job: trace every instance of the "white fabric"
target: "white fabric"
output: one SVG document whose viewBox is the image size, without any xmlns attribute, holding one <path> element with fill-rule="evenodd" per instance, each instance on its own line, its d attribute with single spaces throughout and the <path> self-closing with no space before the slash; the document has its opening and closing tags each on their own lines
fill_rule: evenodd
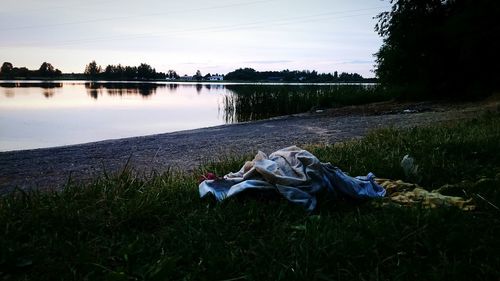
<svg viewBox="0 0 500 281">
<path fill-rule="evenodd" d="M 316 204 L 315 194 L 324 189 L 354 198 L 364 198 L 381 197 L 385 196 L 385 190 L 373 181 L 374 175 L 370 173 L 365 177 L 359 177 L 353 178 L 347 175 L 337 168 L 328 163 L 322 163 L 311 153 L 295 146 L 291 146 L 277 151 L 268 156 L 264 153 L 259 151 L 252 161 L 248 161 L 238 172 L 226 174 L 223 180 L 206 180 L 199 184 L 200 197 L 204 197 L 208 194 L 214 195 L 217 200 L 221 201 L 228 197 L 233 196 L 245 190 L 275 190 L 292 202 L 302 205 L 307 209 L 311 211 L 315 208 Z"/>
</svg>

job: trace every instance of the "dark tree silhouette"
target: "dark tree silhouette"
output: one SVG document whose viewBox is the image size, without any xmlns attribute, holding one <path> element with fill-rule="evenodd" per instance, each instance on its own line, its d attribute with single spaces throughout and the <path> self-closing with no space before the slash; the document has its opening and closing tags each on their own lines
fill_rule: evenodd
<svg viewBox="0 0 500 281">
<path fill-rule="evenodd" d="M 116 65 L 107 65 L 104 71 L 101 75 L 104 79 L 112 79 L 117 80 L 128 79 L 125 74 L 125 68 L 120 64 Z"/>
<path fill-rule="evenodd" d="M 101 70 L 101 66 L 98 66 L 95 60 L 86 65 L 85 69 L 84 74 L 90 78 L 94 79 L 97 78 L 98 74 L 100 74 L 102 69 Z"/>
<path fill-rule="evenodd" d="M 137 67 L 133 66 L 122 66 L 121 64 L 115 65 L 107 65 L 104 69 L 104 71 L 101 71 L 101 67 L 99 66 L 94 61 L 86 66 L 85 73 L 87 76 L 93 79 L 99 78 L 105 80 L 145 80 L 160 79 L 164 79 L 168 76 L 166 74 L 161 72 L 157 72 L 154 68 L 147 64 L 143 63 Z M 177 75 L 172 69 L 172 76 Z"/>
<path fill-rule="evenodd" d="M 240 68 L 232 72 L 227 73 L 225 77 L 227 81 L 228 80 L 235 80 L 252 81 L 259 80 L 259 76 L 255 70 L 256 69 L 250 68 Z"/>
<path fill-rule="evenodd" d="M 124 72 L 126 78 L 129 79 L 137 79 L 137 67 L 127 66 L 126 65 Z"/>
<path fill-rule="evenodd" d="M 168 70 L 167 75 L 168 78 L 173 79 L 178 79 L 180 76 L 175 72 L 177 71 L 172 70 Z"/>
<path fill-rule="evenodd" d="M 500 13 L 500 1 L 494 0 L 391 0 L 392 6 L 391 11 L 378 14 L 378 23 L 374 29 L 384 38 L 383 44 L 376 56 L 377 65 L 376 74 L 382 85 L 402 93 L 404 97 L 412 98 L 417 97 L 474 97 L 490 93 L 499 84 L 493 83 L 499 78 L 500 22 L 497 17 Z"/>
<path fill-rule="evenodd" d="M 35 71 L 31 71 L 27 68 L 25 67 L 22 67 L 18 68 L 14 68 L 16 75 L 16 76 L 25 78 L 29 78 L 35 74 L 36 74 Z M 59 75 L 61 74 L 60 71 L 55 73 L 57 74 L 55 75 Z"/>
<path fill-rule="evenodd" d="M 12 74 L 14 68 L 12 63 L 8 62 L 4 62 L 1 67 L 0 70 L 0 75 L 2 75 L 2 77 L 6 77 Z"/>
<path fill-rule="evenodd" d="M 156 70 L 149 65 L 144 63 L 141 63 L 137 69 L 137 77 L 140 79 L 154 79 L 156 74 Z"/>
<path fill-rule="evenodd" d="M 47 73 L 47 74 L 55 72 L 55 68 L 49 63 L 45 62 L 43 62 L 39 69 L 39 72 L 42 73 Z"/>
<path fill-rule="evenodd" d="M 253 81 L 271 81 L 294 82 L 306 82 L 310 83 L 333 82 L 373 82 L 373 79 L 366 79 L 356 73 L 343 73 L 339 76 L 336 70 L 334 76 L 330 73 L 319 73 L 315 70 L 311 71 L 307 70 L 299 71 L 296 70 L 292 71 L 288 70 L 278 71 L 257 71 L 251 68 L 241 68 L 231 72 L 227 73 L 224 77 L 225 80 Z"/>
<path fill-rule="evenodd" d="M 34 77 L 53 78 L 62 75 L 61 71 L 59 69 L 55 69 L 50 63 L 44 62 L 38 70 L 30 70 L 26 67 L 22 67 L 18 68 L 13 66 L 11 62 L 4 62 L 0 70 L 0 77 L 5 78 L 27 78 Z"/>
<path fill-rule="evenodd" d="M 199 81 L 203 79 L 203 78 L 202 74 L 200 70 L 197 70 L 196 73 L 193 78 L 194 78 L 194 79 Z"/>
<path fill-rule="evenodd" d="M 44 62 L 40 67 L 37 74 L 42 77 L 53 77 L 59 75 L 61 75 L 61 71 L 59 69 L 55 69 L 50 63 Z"/>
<path fill-rule="evenodd" d="M 12 79 L 14 76 L 14 68 L 12 63 L 8 62 L 4 62 L 1 67 L 0 70 L 0 77 L 6 79 Z"/>
</svg>

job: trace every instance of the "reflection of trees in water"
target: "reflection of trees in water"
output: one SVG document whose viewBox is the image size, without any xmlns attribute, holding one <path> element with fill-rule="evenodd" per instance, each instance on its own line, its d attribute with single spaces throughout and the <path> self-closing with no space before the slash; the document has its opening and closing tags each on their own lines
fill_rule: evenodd
<svg viewBox="0 0 500 281">
<path fill-rule="evenodd" d="M 0 83 L 0 87 L 6 88 L 5 93 L 6 97 L 14 97 L 15 93 L 12 89 L 13 88 L 39 88 L 43 89 L 43 95 L 47 98 L 48 98 L 52 97 L 55 93 L 55 89 L 63 87 L 63 83 L 49 82 L 32 82 L 34 83 L 28 82 L 2 82 L 4 83 Z"/>
<path fill-rule="evenodd" d="M 384 99 L 374 86 L 360 85 L 226 85 L 228 92 L 223 99 L 223 109 L 224 119 L 226 123 L 232 123 L 250 121 L 298 113 L 302 113 L 317 108 L 331 108 L 339 105 L 364 103 Z"/>
<path fill-rule="evenodd" d="M 63 83 L 51 82 L 2 82 L 1 84 L 0 82 L 0 87 L 9 88 L 39 88 L 48 89 L 59 88 L 63 87 Z"/>
<path fill-rule="evenodd" d="M 178 84 L 170 83 L 172 84 L 168 84 L 166 85 L 171 92 L 172 92 L 176 91 L 179 86 Z"/>
<path fill-rule="evenodd" d="M 196 84 L 196 87 L 195 85 L 197 93 L 200 94 L 203 87 L 203 85 L 201 84 Z"/>
<path fill-rule="evenodd" d="M 210 91 L 211 90 L 221 90 L 225 88 L 225 85 L 223 84 L 206 84 L 204 85 L 205 89 L 206 89 Z"/>
<path fill-rule="evenodd" d="M 85 82 L 85 88 L 87 89 L 87 93 L 93 98 L 97 99 L 97 97 L 105 91 L 108 95 L 112 96 L 135 95 L 140 95 L 146 98 L 156 93 L 157 88 L 163 88 L 168 86 L 164 84 L 146 83 L 109 83 L 89 82 Z M 175 90 L 176 86 L 172 86 L 170 83 L 169 88 Z"/>
<path fill-rule="evenodd" d="M 54 96 L 55 92 L 54 88 L 44 88 L 43 93 L 43 95 L 47 98 L 52 98 L 50 97 Z"/>
<path fill-rule="evenodd" d="M 8 88 L 7 87 L 4 91 L 5 96 L 9 98 L 13 98 L 15 95 L 13 90 Z"/>
<path fill-rule="evenodd" d="M 86 91 L 87 89 L 87 94 L 91 97 L 95 99 L 97 99 L 99 95 L 102 95 L 103 88 L 102 87 L 100 84 L 91 82 L 86 82 L 85 85 Z"/>
</svg>

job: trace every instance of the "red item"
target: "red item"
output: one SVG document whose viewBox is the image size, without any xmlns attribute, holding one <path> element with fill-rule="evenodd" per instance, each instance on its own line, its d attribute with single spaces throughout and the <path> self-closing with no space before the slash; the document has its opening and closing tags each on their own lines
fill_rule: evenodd
<svg viewBox="0 0 500 281">
<path fill-rule="evenodd" d="M 199 180 L 200 183 L 205 180 L 214 180 L 218 178 L 214 173 L 208 172 L 210 173 L 206 173 L 206 174 L 201 176 Z"/>
</svg>

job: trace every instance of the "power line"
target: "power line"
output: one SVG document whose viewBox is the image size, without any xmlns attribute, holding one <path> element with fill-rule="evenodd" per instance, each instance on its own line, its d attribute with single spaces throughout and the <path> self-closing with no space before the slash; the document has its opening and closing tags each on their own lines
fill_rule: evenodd
<svg viewBox="0 0 500 281">
<path fill-rule="evenodd" d="M 239 30 L 244 30 L 263 27 L 283 26 L 295 23 L 302 23 L 326 20 L 348 18 L 361 16 L 372 15 L 372 13 L 350 14 L 351 13 L 384 8 L 388 8 L 384 6 L 385 7 L 377 7 L 361 9 L 336 12 L 329 12 L 303 16 L 278 19 L 270 21 L 259 21 L 247 23 L 217 26 L 197 28 L 193 28 L 166 32 L 162 33 L 152 33 L 154 32 L 110 37 L 111 36 L 67 40 L 55 42 L 57 46 L 67 46 L 85 43 L 94 43 L 106 41 L 124 40 L 163 36 L 168 35 L 184 34 L 188 33 L 213 32 L 221 32 Z M 28 45 L 38 45 L 43 44 L 43 42 L 33 42 Z M 331 16 L 346 14 L 348 15 L 332 17 Z"/>
<path fill-rule="evenodd" d="M 161 12 L 131 16 L 110 17 L 106 18 L 99 18 L 86 20 L 58 23 L 48 24 L 34 25 L 0 28 L 0 31 L 18 30 L 27 29 L 36 29 L 56 27 L 61 26 L 76 25 L 92 23 L 101 22 L 120 20 L 128 20 L 132 18 L 154 17 L 158 16 L 162 16 L 175 13 L 195 12 L 234 7 L 252 5 L 256 4 L 277 1 L 275 0 L 257 0 L 259 1 L 254 1 L 221 5 L 207 7 L 188 9 L 182 9 L 171 11 L 165 12 Z"/>
</svg>

